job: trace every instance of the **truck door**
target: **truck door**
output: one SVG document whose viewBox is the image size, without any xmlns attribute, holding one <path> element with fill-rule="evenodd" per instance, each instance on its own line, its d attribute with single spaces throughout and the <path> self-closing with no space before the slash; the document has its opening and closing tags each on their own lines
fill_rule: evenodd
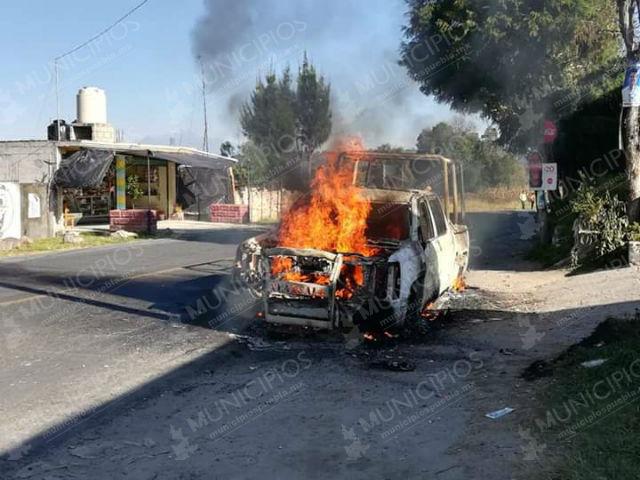
<svg viewBox="0 0 640 480">
<path fill-rule="evenodd" d="M 439 295 L 440 287 L 439 256 L 437 251 L 435 225 L 426 199 L 423 198 L 418 200 L 419 222 L 419 240 L 421 245 L 424 250 L 424 278 L 422 279 L 423 285 L 423 305 L 428 302 L 434 300 Z"/>
<path fill-rule="evenodd" d="M 440 294 L 451 287 L 457 275 L 457 270 L 455 261 L 456 251 L 455 239 L 445 215 L 440 200 L 436 197 L 432 197 L 428 201 L 434 223 L 435 233 L 434 246 L 438 257 L 439 283 L 440 286 L 439 291 Z"/>
</svg>

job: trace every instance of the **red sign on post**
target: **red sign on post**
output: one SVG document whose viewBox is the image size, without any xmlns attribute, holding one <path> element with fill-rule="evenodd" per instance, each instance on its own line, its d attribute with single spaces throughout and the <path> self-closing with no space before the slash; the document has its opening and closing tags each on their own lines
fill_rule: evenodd
<svg viewBox="0 0 640 480">
<path fill-rule="evenodd" d="M 554 122 L 550 120 L 544 120 L 544 134 L 543 136 L 545 144 L 553 143 L 557 136 L 557 128 Z"/>
<path fill-rule="evenodd" d="M 527 156 L 529 175 L 529 184 L 530 188 L 535 189 L 540 189 L 542 186 L 542 157 L 539 152 L 535 151 L 531 151 Z"/>
</svg>

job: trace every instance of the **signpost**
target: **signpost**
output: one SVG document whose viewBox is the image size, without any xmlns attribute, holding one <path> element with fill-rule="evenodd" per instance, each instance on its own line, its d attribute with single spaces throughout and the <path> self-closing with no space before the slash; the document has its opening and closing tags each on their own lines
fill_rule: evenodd
<svg viewBox="0 0 640 480">
<path fill-rule="evenodd" d="M 633 107 L 640 106 L 640 64 L 631 64 L 626 70 L 622 91 L 622 97 L 623 107 Z"/>
<path fill-rule="evenodd" d="M 542 185 L 541 190 L 553 191 L 557 189 L 558 183 L 558 170 L 557 163 L 544 163 L 542 166 Z"/>
</svg>

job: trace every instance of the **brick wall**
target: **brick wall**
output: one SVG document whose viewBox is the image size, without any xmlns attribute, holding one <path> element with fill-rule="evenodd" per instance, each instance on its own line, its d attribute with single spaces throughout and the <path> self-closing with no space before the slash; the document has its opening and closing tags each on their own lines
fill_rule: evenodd
<svg viewBox="0 0 640 480">
<path fill-rule="evenodd" d="M 157 232 L 157 222 L 158 220 L 157 211 L 153 210 L 139 209 L 129 209 L 125 210 L 111 210 L 109 214 L 110 231 L 124 230 L 132 232 L 147 232 L 153 234 Z"/>
<path fill-rule="evenodd" d="M 248 223 L 248 205 L 218 204 L 213 204 L 209 206 L 210 214 L 210 218 L 212 222 L 227 223 Z"/>
</svg>

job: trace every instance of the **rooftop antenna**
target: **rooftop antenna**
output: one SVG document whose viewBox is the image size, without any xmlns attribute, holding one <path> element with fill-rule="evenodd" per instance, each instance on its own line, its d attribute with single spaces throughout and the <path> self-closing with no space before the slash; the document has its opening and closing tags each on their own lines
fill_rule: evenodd
<svg viewBox="0 0 640 480">
<path fill-rule="evenodd" d="M 205 152 L 209 152 L 208 129 L 207 111 L 206 98 L 206 88 L 203 63 L 201 56 L 198 56 L 198 60 L 200 65 L 202 94 L 203 104 L 204 127 L 203 144 L 203 149 Z"/>
<path fill-rule="evenodd" d="M 59 61 L 71 54 L 77 51 L 91 43 L 108 32 L 148 2 L 150 0 L 143 0 L 110 25 L 86 41 L 78 45 L 64 53 L 54 58 L 54 66 L 56 98 L 56 105 L 57 139 L 59 141 L 61 140 L 60 135 L 60 113 L 59 90 Z"/>
</svg>

